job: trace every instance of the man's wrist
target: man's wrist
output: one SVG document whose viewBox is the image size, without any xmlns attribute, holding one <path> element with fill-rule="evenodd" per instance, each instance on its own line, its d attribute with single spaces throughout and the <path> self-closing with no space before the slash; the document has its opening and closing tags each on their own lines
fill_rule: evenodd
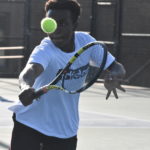
<svg viewBox="0 0 150 150">
<path fill-rule="evenodd" d="M 21 85 L 19 86 L 21 90 L 22 91 L 26 89 L 32 88 L 30 87 L 32 86 L 25 84 L 27 85 L 23 84 L 25 85 Z"/>
</svg>

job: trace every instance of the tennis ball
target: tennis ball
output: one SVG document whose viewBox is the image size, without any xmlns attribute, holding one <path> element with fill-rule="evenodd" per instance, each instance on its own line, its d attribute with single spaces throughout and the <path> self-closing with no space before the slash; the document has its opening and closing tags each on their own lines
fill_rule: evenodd
<svg viewBox="0 0 150 150">
<path fill-rule="evenodd" d="M 57 23 L 54 19 L 46 17 L 47 18 L 43 18 L 41 22 L 41 28 L 43 32 L 47 33 L 51 33 L 55 32 L 55 31 L 57 28 Z"/>
</svg>

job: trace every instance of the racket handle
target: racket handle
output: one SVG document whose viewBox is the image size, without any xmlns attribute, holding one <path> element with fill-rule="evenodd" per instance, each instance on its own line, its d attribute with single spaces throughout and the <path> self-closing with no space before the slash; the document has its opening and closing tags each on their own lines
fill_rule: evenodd
<svg viewBox="0 0 150 150">
<path fill-rule="evenodd" d="M 36 99 L 43 95 L 43 94 L 47 93 L 47 90 L 43 88 L 42 89 L 38 89 L 40 90 L 34 92 L 34 99 Z"/>
</svg>

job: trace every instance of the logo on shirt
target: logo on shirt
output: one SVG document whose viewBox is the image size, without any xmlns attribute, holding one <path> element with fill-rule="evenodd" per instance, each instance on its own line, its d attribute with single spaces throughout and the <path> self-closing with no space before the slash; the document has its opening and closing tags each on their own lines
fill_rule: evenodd
<svg viewBox="0 0 150 150">
<path fill-rule="evenodd" d="M 82 78 L 87 75 L 89 66 L 89 64 L 86 65 L 76 69 L 70 69 L 65 75 L 64 80 L 69 80 Z M 57 74 L 58 76 L 59 73 L 62 69 L 60 69 Z"/>
</svg>

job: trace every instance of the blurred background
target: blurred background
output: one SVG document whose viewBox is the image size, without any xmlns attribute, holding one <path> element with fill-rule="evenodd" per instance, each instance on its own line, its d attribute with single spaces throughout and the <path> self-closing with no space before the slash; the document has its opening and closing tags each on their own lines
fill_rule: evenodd
<svg viewBox="0 0 150 150">
<path fill-rule="evenodd" d="M 109 51 L 117 58 L 117 60 L 124 64 L 127 71 L 127 78 L 131 79 L 129 84 L 147 87 L 150 87 L 150 40 L 150 0 L 77 0 L 81 3 L 82 11 L 79 25 L 77 30 L 87 32 L 93 36 L 99 41 L 103 41 L 109 47 Z M 0 77 L 7 77 L 9 78 L 18 77 L 18 75 L 24 66 L 30 54 L 35 46 L 38 45 L 42 38 L 46 35 L 41 31 L 40 26 L 40 20 L 45 16 L 44 8 L 44 4 L 46 0 L 0 0 Z"/>
<path fill-rule="evenodd" d="M 127 71 L 127 75 L 126 78 L 130 80 L 129 85 L 124 85 L 127 93 L 118 92 L 119 100 L 115 100 L 113 96 L 107 101 L 105 100 L 106 90 L 101 84 L 97 83 L 81 95 L 80 106 L 79 108 L 81 120 L 80 122 L 78 150 L 111 150 L 150 150 L 150 107 L 150 56 L 150 0 L 77 0 L 81 3 L 82 11 L 79 25 L 77 30 L 86 32 L 95 37 L 98 41 L 102 41 L 108 46 L 109 50 L 125 67 Z M 11 118 L 13 113 L 8 110 L 8 107 L 19 101 L 18 100 L 18 96 L 19 90 L 17 77 L 26 63 L 28 58 L 35 46 L 39 44 L 42 38 L 46 36 L 40 29 L 40 21 L 45 16 L 44 7 L 46 0 L 0 0 L 0 107 L 0 150 L 5 150 L 9 148 L 13 123 Z"/>
</svg>

